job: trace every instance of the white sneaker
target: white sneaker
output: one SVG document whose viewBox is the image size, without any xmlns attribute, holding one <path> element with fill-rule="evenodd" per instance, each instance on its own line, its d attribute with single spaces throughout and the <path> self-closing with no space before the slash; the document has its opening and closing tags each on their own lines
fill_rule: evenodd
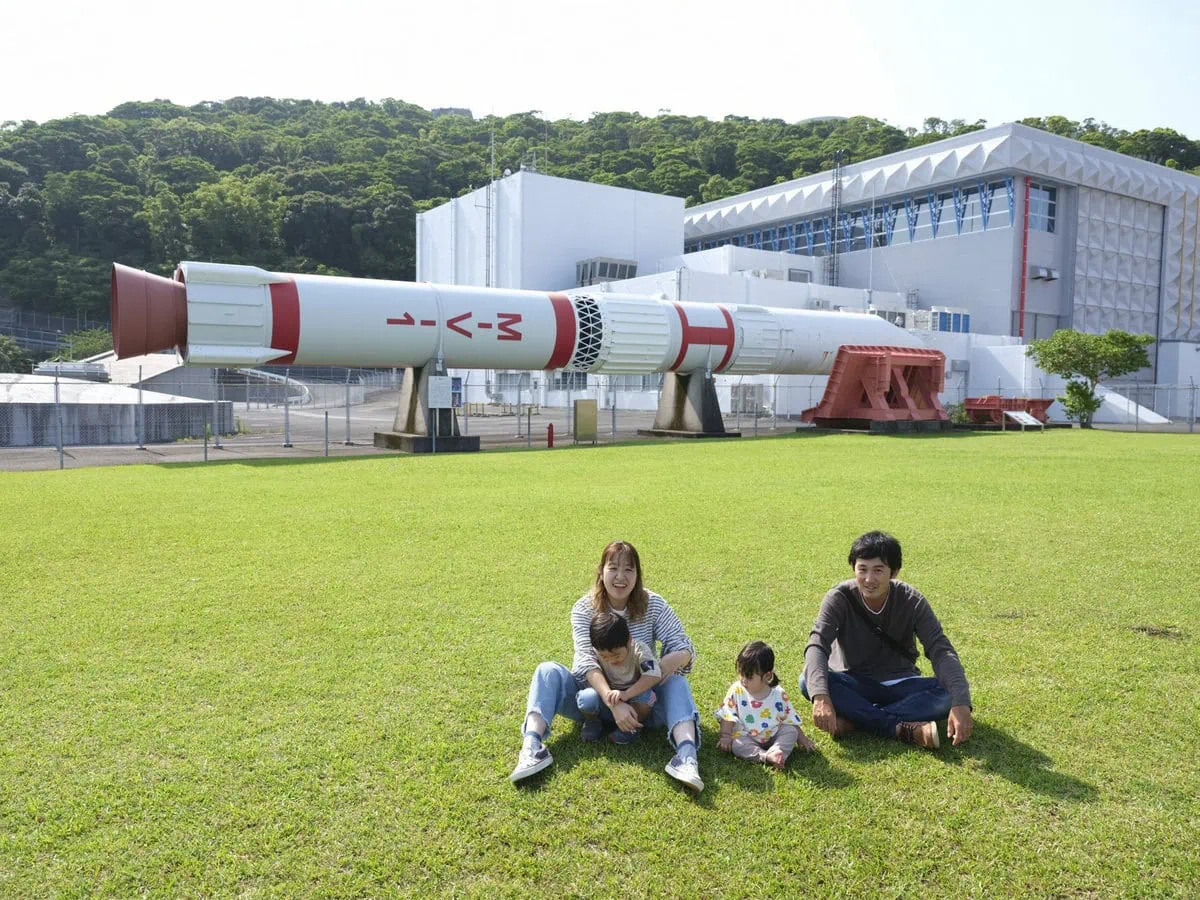
<svg viewBox="0 0 1200 900">
<path fill-rule="evenodd" d="M 553 763 L 553 758 L 548 749 L 542 744 L 536 751 L 523 747 L 520 753 L 518 763 L 510 775 L 510 781 L 515 783 L 545 769 Z"/>
<path fill-rule="evenodd" d="M 704 784 L 699 774 L 697 762 L 693 759 L 683 760 L 677 754 L 665 768 L 665 772 L 671 777 L 679 781 L 692 790 L 698 792 L 703 790 Z"/>
</svg>

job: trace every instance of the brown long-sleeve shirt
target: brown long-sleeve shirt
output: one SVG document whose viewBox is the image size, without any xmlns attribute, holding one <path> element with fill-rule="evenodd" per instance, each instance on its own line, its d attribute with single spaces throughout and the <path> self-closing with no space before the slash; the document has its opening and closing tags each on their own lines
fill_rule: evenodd
<svg viewBox="0 0 1200 900">
<path fill-rule="evenodd" d="M 805 652 L 805 681 L 809 697 L 828 693 L 827 674 L 829 669 L 864 676 L 880 682 L 921 675 L 914 661 L 918 655 L 914 638 L 919 639 L 938 679 L 950 695 L 952 705 L 971 705 L 969 685 L 959 657 L 928 602 L 920 592 L 904 582 L 892 580 L 885 606 L 879 614 L 872 613 L 865 605 L 855 581 L 849 580 L 833 587 L 825 596 L 813 626 Z M 883 639 L 850 607 L 851 603 L 860 605 L 868 619 L 910 652 L 909 656 L 902 655 Z"/>
</svg>

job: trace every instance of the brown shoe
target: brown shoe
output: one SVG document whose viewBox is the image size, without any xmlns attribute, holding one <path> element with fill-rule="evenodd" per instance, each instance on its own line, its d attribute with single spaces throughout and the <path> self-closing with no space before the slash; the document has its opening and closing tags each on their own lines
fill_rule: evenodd
<svg viewBox="0 0 1200 900">
<path fill-rule="evenodd" d="M 902 722 L 897 726 L 896 735 L 899 740 L 929 749 L 936 749 L 940 747 L 940 740 L 937 728 L 936 722 L 929 721 L 927 722 Z"/>
<path fill-rule="evenodd" d="M 833 737 L 838 738 L 843 737 L 857 730 L 853 722 L 837 715 Z"/>
</svg>

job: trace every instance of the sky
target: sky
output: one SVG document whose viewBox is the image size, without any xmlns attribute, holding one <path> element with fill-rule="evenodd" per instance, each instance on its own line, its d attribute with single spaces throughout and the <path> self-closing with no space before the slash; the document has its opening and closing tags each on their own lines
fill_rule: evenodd
<svg viewBox="0 0 1200 900">
<path fill-rule="evenodd" d="M 624 111 L 800 120 L 822 115 L 866 115 L 918 129 L 926 117 L 985 119 L 991 126 L 1029 116 L 1091 117 L 1130 131 L 1162 126 L 1200 140 L 1200 3 L 1171 0 L 1132 2 L 1058 0 L 855 2 L 664 0 L 585 2 L 534 0 L 511 4 L 465 0 L 375 3 L 358 0 L 270 2 L 219 0 L 192 2 L 16 0 L 0 19 L 0 122 L 105 113 L 123 101 L 165 99 L 184 105 L 239 96 L 335 100 L 394 98 L 426 107 L 467 107 L 477 116 L 537 110 L 545 117 L 585 119 L 595 112 Z"/>
</svg>

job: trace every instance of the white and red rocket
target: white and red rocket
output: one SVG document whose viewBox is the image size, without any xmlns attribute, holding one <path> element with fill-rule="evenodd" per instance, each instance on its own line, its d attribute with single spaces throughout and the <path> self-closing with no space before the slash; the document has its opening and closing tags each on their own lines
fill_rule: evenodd
<svg viewBox="0 0 1200 900">
<path fill-rule="evenodd" d="M 438 360 L 446 367 L 581 371 L 614 374 L 710 371 L 714 373 L 828 374 L 840 345 L 925 346 L 918 337 L 873 315 L 688 302 L 616 293 L 558 293 L 276 273 L 249 266 L 183 262 L 172 280 L 116 264 L 111 275 L 111 306 L 115 352 L 121 358 L 177 348 L 189 366 L 303 365 L 369 367 L 419 367 Z"/>
</svg>

